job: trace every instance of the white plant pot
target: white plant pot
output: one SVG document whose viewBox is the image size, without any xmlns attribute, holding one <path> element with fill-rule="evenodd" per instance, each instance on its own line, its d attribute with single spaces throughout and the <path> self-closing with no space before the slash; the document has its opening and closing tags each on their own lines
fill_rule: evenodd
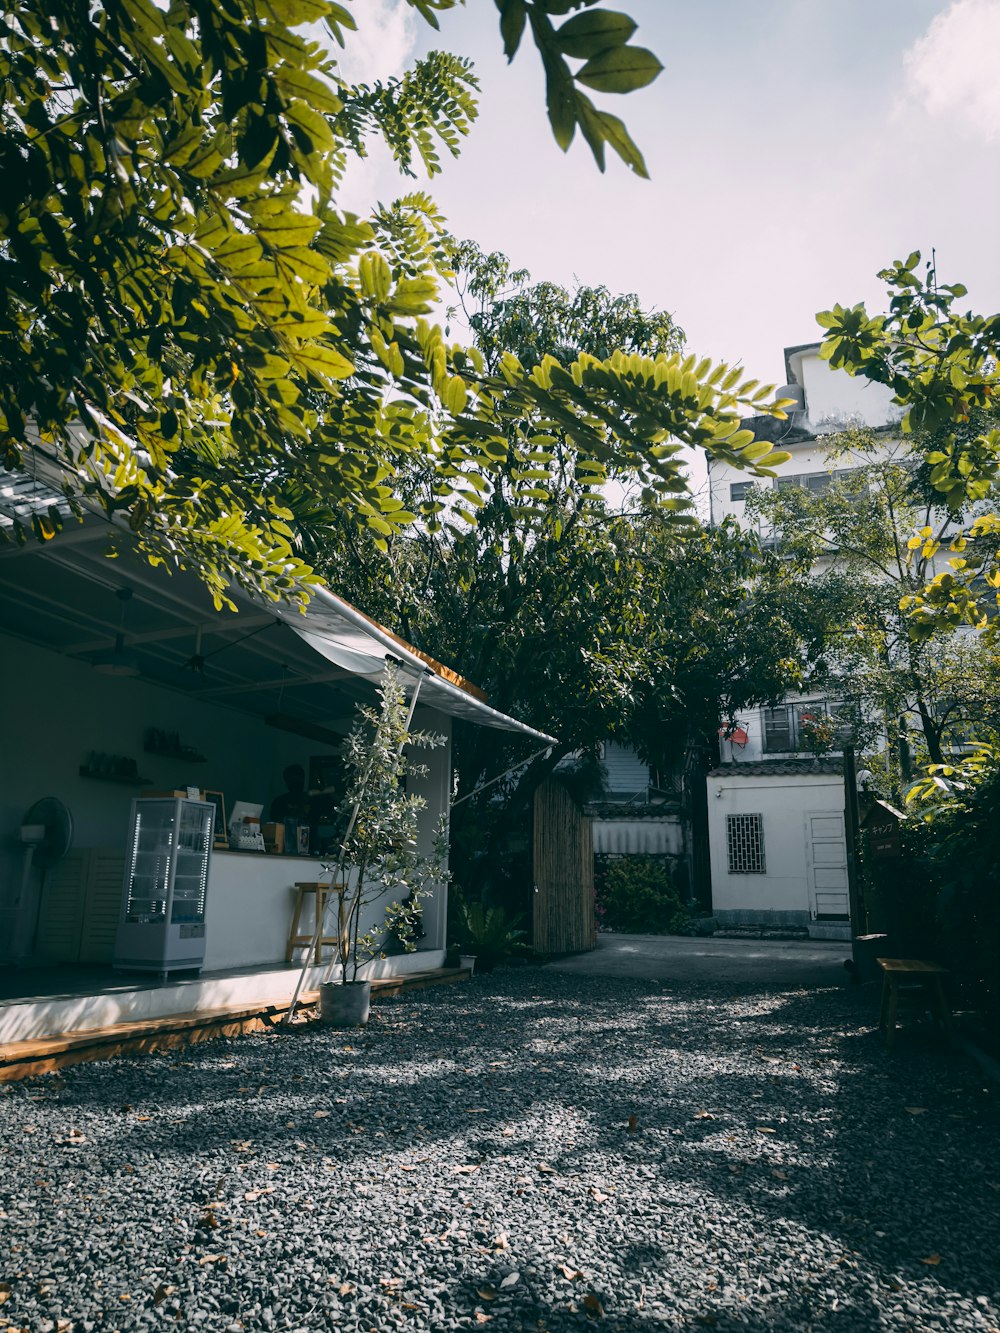
<svg viewBox="0 0 1000 1333">
<path fill-rule="evenodd" d="M 470 976 L 475 973 L 476 955 L 460 955 L 460 966 L 465 969 L 469 969 Z"/>
<path fill-rule="evenodd" d="M 325 1025 L 340 1028 L 353 1028 L 367 1025 L 370 1011 L 371 980 L 344 983 L 324 983 L 320 985 L 320 1022 Z"/>
</svg>

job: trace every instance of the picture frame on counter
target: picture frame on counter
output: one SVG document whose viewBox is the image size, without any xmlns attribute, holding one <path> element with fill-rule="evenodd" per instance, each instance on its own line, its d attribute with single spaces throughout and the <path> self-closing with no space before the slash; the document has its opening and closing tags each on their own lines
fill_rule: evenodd
<svg viewBox="0 0 1000 1333">
<path fill-rule="evenodd" d="M 202 799 L 213 804 L 216 810 L 214 824 L 213 850 L 228 850 L 229 844 L 224 793 L 218 791 L 202 790 Z"/>
</svg>

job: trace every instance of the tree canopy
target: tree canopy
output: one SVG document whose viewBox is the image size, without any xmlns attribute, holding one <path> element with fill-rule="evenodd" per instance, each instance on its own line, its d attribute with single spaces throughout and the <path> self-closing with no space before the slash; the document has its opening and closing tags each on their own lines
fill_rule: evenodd
<svg viewBox="0 0 1000 1333">
<path fill-rule="evenodd" d="M 938 547 L 925 541 L 913 542 L 913 533 L 938 532 L 945 543 L 961 525 L 949 515 L 944 497 L 928 486 L 908 447 L 867 429 L 855 429 L 827 439 L 827 458 L 837 471 L 826 488 L 814 492 L 797 485 L 777 489 L 751 488 L 747 502 L 748 520 L 764 520 L 784 559 L 811 578 L 820 674 L 853 709 L 858 720 L 857 744 L 882 750 L 889 766 L 887 792 L 896 796 L 911 774 L 899 770 L 899 759 L 913 743 L 924 762 L 943 763 L 947 746 L 996 733 L 1000 718 L 997 702 L 1000 660 L 991 645 L 968 633 L 940 632 L 932 637 L 912 635 L 906 608 L 935 576 Z M 849 458 L 850 469 L 839 466 Z"/>
<path fill-rule="evenodd" d="M 680 444 L 696 445 L 760 473 L 777 456 L 740 427 L 740 417 L 769 410 L 770 391 L 733 368 L 673 352 L 547 357 L 530 369 L 507 351 L 488 369 L 480 352 L 452 345 L 429 316 L 450 267 L 442 220 L 429 196 L 417 190 L 361 219 L 337 208 L 338 187 L 347 162 L 375 134 L 388 142 L 404 175 L 437 170 L 441 152 L 456 153 L 476 111 L 474 72 L 462 56 L 433 52 L 397 80 L 352 83 L 343 77 L 331 44 L 350 44 L 357 20 L 335 0 L 171 0 L 110 0 L 98 7 L 28 0 L 0 18 L 0 66 L 5 88 L 0 164 L 6 187 L 0 202 L 0 458 L 9 469 L 47 467 L 73 504 L 94 503 L 122 522 L 150 561 L 195 568 L 222 606 L 232 581 L 265 595 L 306 599 L 313 574 L 302 541 L 337 531 L 331 516 L 345 512 L 382 541 L 416 517 L 432 524 L 442 512 L 469 522 L 490 492 L 496 468 L 518 455 L 512 476 L 525 506 L 545 503 L 553 484 L 552 438 L 570 440 L 580 467 L 599 477 L 610 465 L 631 469 L 650 492 L 680 497 Z M 642 86 L 659 71 L 654 57 L 631 44 L 633 21 L 579 0 L 504 0 L 499 6 L 504 47 L 512 58 L 527 30 L 542 57 L 552 131 L 565 148 L 577 126 L 599 159 L 608 142 L 638 171 L 642 162 L 617 118 L 595 108 L 583 88 L 614 94 Z M 408 509 L 398 481 L 415 458 L 433 479 L 417 510 Z M 62 523 L 56 509 L 34 519 L 34 538 L 52 540 Z M 408 0 L 428 23 L 457 0 Z"/>
<path fill-rule="evenodd" d="M 996 413 L 1000 371 L 1000 315 L 960 314 L 955 304 L 968 294 L 964 284 L 940 284 L 933 263 L 919 276 L 920 253 L 916 251 L 878 274 L 890 287 L 889 312 L 871 317 L 863 304 L 821 312 L 816 318 L 825 332 L 821 354 L 834 367 L 890 387 L 903 411 L 902 430 L 911 438 L 913 456 L 924 464 L 921 481 L 943 517 L 938 527 L 927 523 L 909 536 L 909 548 L 925 561 L 944 555 L 922 586 L 907 594 L 904 606 L 913 635 L 927 639 L 940 630 L 968 624 L 996 636 L 996 620 L 988 618 L 989 603 L 994 615 L 1000 604 L 1000 517 L 992 495 L 1000 470 L 1000 425 Z"/>
</svg>

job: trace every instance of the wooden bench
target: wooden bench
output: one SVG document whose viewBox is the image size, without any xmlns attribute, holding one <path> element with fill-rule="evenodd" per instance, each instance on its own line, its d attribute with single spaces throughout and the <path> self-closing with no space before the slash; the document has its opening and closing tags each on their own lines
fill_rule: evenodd
<svg viewBox="0 0 1000 1333">
<path fill-rule="evenodd" d="M 940 965 L 922 960 L 877 958 L 877 962 L 882 971 L 883 979 L 880 1020 L 880 1030 L 887 1049 L 891 1049 L 895 1039 L 897 1006 L 900 984 L 918 984 L 925 993 L 932 1016 L 937 1020 L 948 1039 L 952 1037 L 951 1013 L 944 991 L 943 980 L 949 971 Z"/>
</svg>

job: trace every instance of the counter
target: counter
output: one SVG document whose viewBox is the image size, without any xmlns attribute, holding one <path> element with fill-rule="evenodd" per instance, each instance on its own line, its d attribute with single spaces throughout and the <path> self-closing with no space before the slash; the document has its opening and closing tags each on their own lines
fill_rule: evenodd
<svg viewBox="0 0 1000 1333">
<path fill-rule="evenodd" d="M 296 882 L 329 882 L 322 874 L 322 866 L 330 861 L 301 856 L 215 850 L 210 857 L 206 911 L 206 947 L 204 965 L 205 970 L 283 963 L 293 913 Z"/>
</svg>

